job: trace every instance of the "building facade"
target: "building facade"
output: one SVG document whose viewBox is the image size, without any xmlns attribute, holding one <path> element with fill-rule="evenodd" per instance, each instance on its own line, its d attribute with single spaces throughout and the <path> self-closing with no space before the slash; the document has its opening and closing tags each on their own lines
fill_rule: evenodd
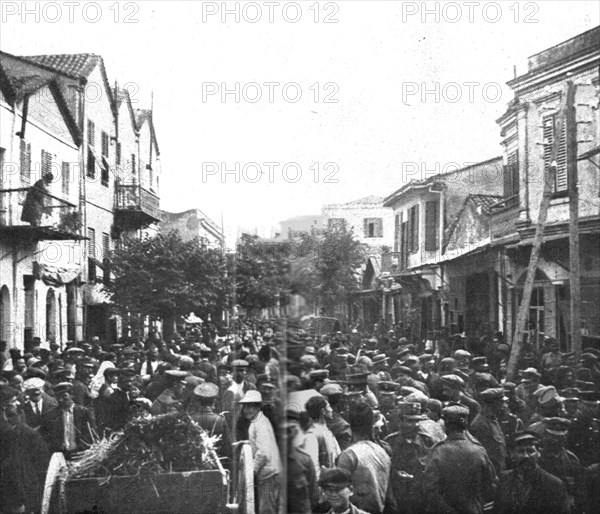
<svg viewBox="0 0 600 514">
<path fill-rule="evenodd" d="M 225 238 L 222 229 L 199 209 L 192 209 L 179 213 L 173 213 L 166 211 L 160 211 L 161 222 L 159 226 L 160 232 L 167 233 L 174 230 L 178 231 L 183 240 L 188 241 L 198 237 L 200 244 L 209 249 L 217 249 L 224 250 L 225 246 Z"/>
</svg>

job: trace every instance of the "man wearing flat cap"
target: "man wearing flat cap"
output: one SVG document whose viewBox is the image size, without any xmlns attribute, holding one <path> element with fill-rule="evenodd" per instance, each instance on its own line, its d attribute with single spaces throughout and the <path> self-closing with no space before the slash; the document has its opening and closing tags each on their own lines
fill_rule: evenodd
<svg viewBox="0 0 600 514">
<path fill-rule="evenodd" d="M 504 435 L 499 420 L 505 399 L 504 389 L 500 387 L 487 389 L 480 393 L 479 398 L 483 410 L 477 415 L 471 424 L 469 430 L 472 435 L 479 441 L 486 450 L 495 469 L 498 474 L 506 469 L 507 449 Z"/>
<path fill-rule="evenodd" d="M 469 418 L 469 422 L 472 422 L 480 411 L 481 407 L 479 403 L 464 392 L 465 383 L 464 380 L 455 374 L 449 374 L 441 376 L 442 391 L 444 400 L 461 404 L 467 407 L 470 413 Z"/>
<path fill-rule="evenodd" d="M 425 469 L 423 482 L 425 499 L 428 503 L 430 512 L 482 513 L 485 504 L 493 500 L 494 488 L 497 478 L 494 468 L 484 448 L 466 436 L 469 417 L 469 409 L 463 405 L 454 403 L 444 408 L 442 412 L 447 438 L 433 447 L 430 459 Z"/>
<path fill-rule="evenodd" d="M 514 463 L 514 468 L 501 474 L 495 496 L 494 503 L 494 512 L 498 514 L 566 514 L 570 513 L 567 493 L 564 485 L 560 479 L 543 470 L 538 464 L 540 456 L 538 448 L 539 440 L 534 433 L 526 431 L 516 433 L 511 443 L 511 459 Z"/>
<path fill-rule="evenodd" d="M 172 412 L 178 412 L 182 410 L 183 406 L 184 392 L 186 385 L 186 377 L 188 377 L 188 372 L 183 370 L 167 370 L 164 374 L 170 378 L 170 384 L 158 397 L 152 404 L 152 414 L 155 415 L 164 414 Z"/>
<path fill-rule="evenodd" d="M 74 403 L 72 396 L 73 386 L 68 381 L 53 386 L 53 392 L 59 406 L 41 418 L 40 433 L 47 442 L 50 452 L 63 452 L 67 458 L 76 453 L 86 450 L 92 442 L 92 435 L 97 431 L 93 413 L 88 409 Z"/>
<path fill-rule="evenodd" d="M 350 500 L 354 492 L 351 473 L 346 470 L 338 468 L 332 468 L 324 471 L 319 479 L 318 483 L 323 493 L 324 497 L 331 507 L 327 514 L 368 514 L 367 512 L 356 507 Z"/>
<path fill-rule="evenodd" d="M 44 390 L 45 383 L 43 379 L 35 377 L 25 380 L 23 386 L 25 395 L 27 399 L 22 406 L 25 423 L 32 428 L 36 428 L 40 426 L 42 417 L 58 407 L 58 403 L 54 398 L 47 394 Z"/>
<path fill-rule="evenodd" d="M 541 439 L 542 447 L 539 463 L 540 467 L 547 472 L 561 479 L 566 488 L 572 512 L 588 512 L 587 493 L 585 483 L 584 470 L 575 454 L 566 449 L 566 441 L 571 422 L 564 418 L 554 417 L 545 420 L 545 429 Z"/>
</svg>

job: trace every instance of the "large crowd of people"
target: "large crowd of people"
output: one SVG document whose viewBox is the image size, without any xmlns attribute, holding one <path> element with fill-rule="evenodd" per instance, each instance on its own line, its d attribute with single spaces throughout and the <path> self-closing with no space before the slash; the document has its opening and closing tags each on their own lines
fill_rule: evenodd
<svg viewBox="0 0 600 514">
<path fill-rule="evenodd" d="M 560 353 L 557 342 L 548 337 L 541 349 L 525 348 L 514 382 L 505 376 L 509 348 L 501 342 L 501 334 L 473 348 L 460 336 L 448 341 L 410 341 L 396 331 L 368 333 L 355 330 L 320 335 L 291 324 L 252 321 L 231 331 L 199 330 L 165 340 L 154 330 L 144 339 L 123 339 L 112 345 L 95 338 L 88 342 L 44 345 L 34 340 L 25 353 L 2 346 L 0 384 L 0 513 L 39 513 L 50 454 L 61 451 L 67 459 L 78 459 L 91 443 L 122 429 L 131 419 L 184 411 L 211 435 L 217 435 L 217 452 L 224 466 L 235 473 L 242 442 L 249 442 L 253 458 L 256 512 L 382 514 L 407 512 L 592 513 L 600 506 L 600 383 L 599 350 L 586 347 L 577 363 L 571 354 Z"/>
</svg>

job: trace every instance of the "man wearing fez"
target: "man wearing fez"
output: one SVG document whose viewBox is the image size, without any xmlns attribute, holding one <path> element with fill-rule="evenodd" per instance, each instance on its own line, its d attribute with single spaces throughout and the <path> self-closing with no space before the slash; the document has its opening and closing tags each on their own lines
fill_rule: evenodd
<svg viewBox="0 0 600 514">
<path fill-rule="evenodd" d="M 514 463 L 514 469 L 503 472 L 500 477 L 494 500 L 494 512 L 498 514 L 565 514 L 569 513 L 568 498 L 566 488 L 560 479 L 543 470 L 539 465 L 540 454 L 537 447 L 539 440 L 535 433 L 528 431 L 521 431 L 514 436 L 511 447 L 511 459 Z"/>
<path fill-rule="evenodd" d="M 82 406 L 75 404 L 72 397 L 73 385 L 68 382 L 62 382 L 52 388 L 59 407 L 42 418 L 40 432 L 45 439 L 51 452 L 62 452 L 69 457 L 88 448 L 92 441 L 93 435 L 96 431 L 96 426 L 93 414 L 90 410 Z"/>
<path fill-rule="evenodd" d="M 466 436 L 469 419 L 469 409 L 464 405 L 453 403 L 443 409 L 442 414 L 445 423 L 446 439 L 433 447 L 430 459 L 424 471 L 423 492 L 431 512 L 456 512 L 478 514 L 482 512 L 485 504 L 492 500 L 497 479 L 493 465 L 483 447 Z"/>
</svg>

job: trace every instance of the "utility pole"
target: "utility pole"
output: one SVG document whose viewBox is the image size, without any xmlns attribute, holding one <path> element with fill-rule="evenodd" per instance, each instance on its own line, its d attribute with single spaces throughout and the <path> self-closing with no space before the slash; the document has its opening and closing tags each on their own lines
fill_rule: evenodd
<svg viewBox="0 0 600 514">
<path fill-rule="evenodd" d="M 569 202 L 569 210 L 570 216 L 569 223 L 570 299 L 570 314 L 571 350 L 575 352 L 575 362 L 579 361 L 582 347 L 581 328 L 581 316 L 580 312 L 581 302 L 579 232 L 578 220 L 579 216 L 578 209 L 579 198 L 578 193 L 578 156 L 577 129 L 575 99 L 575 89 L 573 85 L 571 95 L 566 106 L 566 145 L 567 157 L 566 161 L 568 182 Z"/>
<path fill-rule="evenodd" d="M 522 340 L 528 315 L 535 275 L 539 260 L 549 206 L 556 175 L 557 159 L 562 136 L 566 121 L 568 108 L 574 105 L 574 85 L 572 81 L 566 82 L 559 111 L 554 121 L 554 136 L 549 169 L 544 169 L 544 187 L 539 209 L 536 230 L 534 237 L 522 298 L 517 318 L 507 372 L 507 379 L 513 381 L 516 377 L 517 365 L 522 346 Z"/>
</svg>

